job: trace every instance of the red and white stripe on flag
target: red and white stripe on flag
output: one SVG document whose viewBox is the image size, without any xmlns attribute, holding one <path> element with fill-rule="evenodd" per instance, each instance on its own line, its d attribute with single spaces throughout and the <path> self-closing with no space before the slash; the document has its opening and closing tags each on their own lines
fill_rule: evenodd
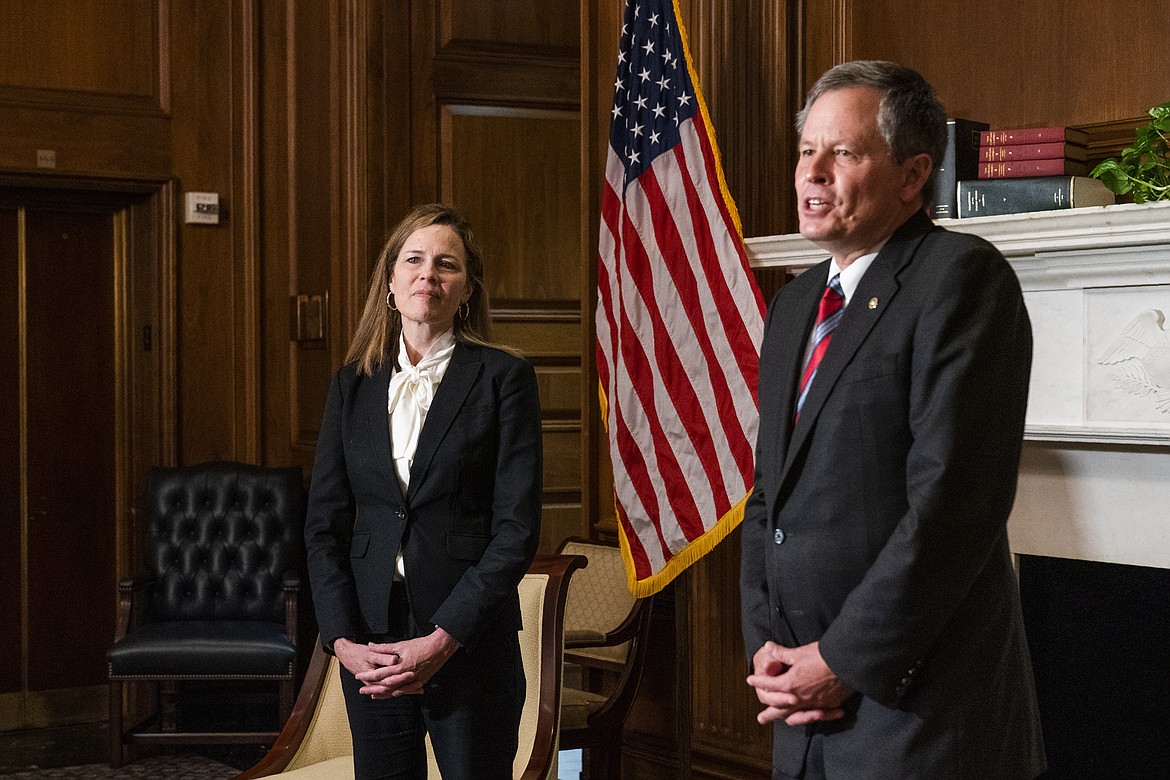
<svg viewBox="0 0 1170 780">
<path fill-rule="evenodd" d="M 602 411 L 609 436 L 618 523 L 631 592 L 640 597 L 655 593 L 715 545 L 739 523 L 751 486 L 758 419 L 756 385 L 765 306 L 748 264 L 735 205 L 726 189 L 712 128 L 691 65 L 675 4 L 664 0 L 628 0 L 622 33 L 603 196 L 599 244 L 597 354 Z"/>
</svg>

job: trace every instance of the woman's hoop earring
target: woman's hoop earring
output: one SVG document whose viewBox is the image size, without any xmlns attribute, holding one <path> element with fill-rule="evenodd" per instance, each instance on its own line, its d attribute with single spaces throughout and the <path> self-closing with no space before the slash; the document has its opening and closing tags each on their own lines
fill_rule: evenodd
<svg viewBox="0 0 1170 780">
<path fill-rule="evenodd" d="M 470 311 L 469 303 L 465 301 L 459 306 L 458 311 L 461 320 L 467 321 Z"/>
<path fill-rule="evenodd" d="M 392 311 L 398 311 L 395 307 L 393 301 L 393 295 L 392 291 L 388 291 L 386 298 L 386 304 L 388 308 Z"/>
</svg>

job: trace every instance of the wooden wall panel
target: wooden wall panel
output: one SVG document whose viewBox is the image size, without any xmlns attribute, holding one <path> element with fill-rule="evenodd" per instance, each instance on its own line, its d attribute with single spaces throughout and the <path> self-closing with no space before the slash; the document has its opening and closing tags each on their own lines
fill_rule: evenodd
<svg viewBox="0 0 1170 780">
<path fill-rule="evenodd" d="M 262 71 L 265 121 L 262 129 L 266 164 L 263 169 L 264 365 L 264 449 L 269 462 L 292 462 L 309 472 L 330 375 L 343 360 L 363 306 L 372 267 L 388 229 L 411 205 L 410 125 L 410 10 L 407 4 L 373 4 L 358 0 L 334 0 L 329 3 L 271 0 L 262 4 L 265 34 Z M 325 300 L 325 327 L 322 339 L 296 340 L 291 332 L 292 296 L 317 296 Z"/>
<path fill-rule="evenodd" d="M 438 174 L 438 199 L 458 205 L 468 216 L 484 249 L 487 281 L 495 322 L 494 340 L 517 348 L 534 364 L 542 391 L 542 423 L 544 447 L 544 503 L 541 550 L 552 553 L 564 538 L 586 534 L 582 503 L 583 458 L 581 393 L 582 368 L 588 361 L 581 334 L 580 193 L 574 185 L 580 180 L 579 72 L 576 49 L 552 45 L 559 38 L 541 33 L 544 44 L 515 48 L 514 37 L 560 28 L 561 39 L 576 41 L 576 26 L 544 15 L 537 28 L 462 27 L 467 20 L 454 20 L 454 4 L 440 3 L 436 27 L 444 31 L 444 42 L 428 62 L 415 64 L 416 70 L 433 74 L 434 129 L 438 142 L 433 163 Z M 492 16 L 502 15 L 497 5 L 459 4 L 473 19 L 490 7 Z M 413 146 L 425 155 L 431 141 L 429 136 Z"/>
<path fill-rule="evenodd" d="M 245 0 L 210 0 L 193 4 L 177 4 L 171 19 L 172 60 L 175 89 L 172 131 L 175 154 L 172 168 L 183 192 L 200 191 L 219 193 L 221 214 L 219 225 L 179 225 L 178 247 L 184 261 L 179 264 L 178 382 L 179 386 L 179 460 L 186 463 L 221 457 L 255 462 L 260 460 L 260 275 L 257 171 L 259 167 L 256 21 L 253 5 Z"/>
<path fill-rule="evenodd" d="M 714 125 L 722 156 L 727 185 L 739 209 L 745 235 L 767 235 L 789 231 L 790 192 L 795 144 L 791 120 L 794 97 L 790 84 L 787 9 L 784 0 L 740 0 L 732 5 L 719 0 L 681 0 L 680 8 L 694 67 Z"/>
<path fill-rule="evenodd" d="M 21 629 L 23 622 L 23 586 L 24 507 L 22 503 L 22 439 L 21 383 L 22 363 L 20 289 L 21 285 L 19 224 L 21 217 L 16 206 L 5 204 L 0 210 L 0 335 L 0 364 L 8 367 L 0 377 L 0 624 L 7 628 L 8 640 L 0 644 L 0 726 L 20 722 L 26 637 Z"/>
<path fill-rule="evenodd" d="M 580 4 L 581 120 L 581 199 L 580 214 L 582 286 L 580 310 L 583 324 L 581 346 L 582 355 L 592 355 L 595 349 L 596 335 L 593 320 L 596 304 L 597 272 L 602 184 L 607 154 L 620 30 L 625 4 L 616 0 L 583 0 Z M 584 462 L 582 511 L 591 533 L 615 543 L 617 527 L 612 477 L 598 395 L 598 380 L 595 358 L 586 361 L 581 389 L 582 429 L 582 449 Z"/>
<path fill-rule="evenodd" d="M 489 292 L 495 306 L 518 300 L 539 308 L 552 301 L 577 301 L 581 290 L 577 228 L 579 191 L 564 186 L 565 181 L 576 182 L 579 177 L 579 139 L 577 112 L 469 108 L 448 106 L 443 114 L 443 198 L 465 209 L 484 248 Z"/>
<path fill-rule="evenodd" d="M 582 380 L 582 369 L 580 365 L 561 366 L 545 364 L 538 375 L 538 384 L 543 416 L 547 419 L 568 419 L 578 415 L 580 410 L 580 387 Z"/>
<path fill-rule="evenodd" d="M 0 171 L 24 171 L 38 174 L 132 177 L 160 181 L 170 175 L 171 149 L 168 133 L 169 88 L 162 49 L 167 39 L 168 6 L 152 0 L 127 0 L 109 5 L 73 0 L 45 5 L 0 0 L 0 140 Z"/>
<path fill-rule="evenodd" d="M 1167 100 L 1166 74 L 1170 69 L 1170 15 L 1164 0 L 1134 0 L 1125 4 L 1072 0 L 1036 0 L 1024 4 L 1010 0 L 988 0 L 977 7 L 916 0 L 850 0 L 846 17 L 852 37 L 850 51 L 854 58 L 887 58 L 918 69 L 936 87 L 950 114 L 988 121 L 994 127 L 1075 125 L 1127 119 L 1143 115 L 1148 107 Z"/>
<path fill-rule="evenodd" d="M 547 493 L 562 496 L 579 489 L 580 470 L 581 464 L 579 448 L 579 426 L 569 421 L 547 421 L 544 426 L 543 439 L 544 479 L 544 488 Z M 573 533 L 579 532 L 579 519 L 569 531 Z M 547 529 L 549 533 L 544 534 L 553 545 L 552 529 Z M 553 546 L 558 545 L 564 537 L 558 535 Z"/>
<path fill-rule="evenodd" d="M 579 356 L 575 349 L 579 335 L 579 322 L 559 322 L 552 319 L 558 312 L 537 310 L 522 318 L 516 315 L 496 316 L 494 324 L 493 339 L 503 344 L 517 348 L 534 361 L 556 366 L 575 365 L 568 360 L 579 361 Z"/>
<path fill-rule="evenodd" d="M 798 54 L 789 81 L 796 91 L 794 109 L 802 107 L 805 94 L 821 73 L 838 63 L 852 58 L 851 19 L 848 11 L 853 0 L 829 0 L 828 2 L 802 3 L 792 3 L 797 26 L 794 37 Z"/>
<path fill-rule="evenodd" d="M 235 205 L 230 199 L 232 167 L 231 144 L 231 66 L 230 30 L 231 0 L 213 0 L 187 6 L 172 16 L 174 75 L 176 83 L 201 85 L 200 91 L 178 89 L 174 97 L 173 141 L 176 153 L 173 165 L 183 191 L 219 192 L 223 212 L 220 225 L 180 225 L 178 232 L 180 262 L 178 284 L 180 305 L 178 314 L 179 460 L 185 464 L 213 457 L 233 457 L 235 435 L 233 423 L 236 330 L 232 226 L 236 220 Z"/>
<path fill-rule="evenodd" d="M 5 140 L 0 146 L 0 171 L 29 173 L 44 176 L 79 175 L 90 177 L 112 176 L 159 182 L 168 178 L 172 163 L 168 121 L 160 115 L 128 115 L 56 110 L 5 103 L 0 93 L 0 137 Z M 52 153 L 52 165 L 42 165 L 39 153 L 43 150 Z"/>
<path fill-rule="evenodd" d="M 714 550 L 689 569 L 688 623 L 690 627 L 689 675 L 691 682 L 692 766 L 699 776 L 715 776 L 732 768 L 731 777 L 765 776 L 770 765 L 771 751 L 771 727 L 761 727 L 754 718 L 762 707 L 745 681 L 746 664 L 740 628 L 740 611 L 738 606 L 740 534 L 738 528 Z"/>
<path fill-rule="evenodd" d="M 288 0 L 283 13 L 272 19 L 283 31 L 280 61 L 272 61 L 265 75 L 277 92 L 274 119 L 264 132 L 279 164 L 265 171 L 273 208 L 280 208 L 265 225 L 273 250 L 282 245 L 284 253 L 270 251 L 265 263 L 271 277 L 266 280 L 273 312 L 289 311 L 288 318 L 273 317 L 267 338 L 274 368 L 284 375 L 265 388 L 272 408 L 287 409 L 287 419 L 270 421 L 265 428 L 273 455 L 286 457 L 309 467 L 330 377 L 350 335 L 329 327 L 329 310 L 324 311 L 327 329 L 321 340 L 292 341 L 290 295 L 323 296 L 333 307 L 346 300 L 335 274 L 342 231 L 337 222 L 341 210 L 338 132 L 334 129 L 343 113 L 335 94 L 335 79 L 320 76 L 337 72 L 334 50 L 335 5 L 325 3 Z M 320 208 L 324 204 L 335 204 L 326 211 Z"/>
<path fill-rule="evenodd" d="M 29 3 L 18 0 L 0 0 L 0 52 L 0 90 L 37 102 L 93 102 L 99 95 L 126 108 L 158 108 L 161 95 L 159 59 L 160 21 L 158 0 L 120 0 L 114 3 L 97 3 L 87 0 L 66 0 L 50 3 Z"/>
<path fill-rule="evenodd" d="M 623 746 L 622 777 L 628 780 L 658 780 L 665 778 L 688 780 L 691 776 L 690 731 L 690 688 L 685 683 L 689 651 L 685 631 L 679 632 L 679 626 L 686 623 L 686 581 L 690 574 L 685 573 L 656 595 L 652 608 L 647 660 L 636 698 L 627 721 Z"/>
<path fill-rule="evenodd" d="M 575 51 L 578 44 L 578 30 L 575 24 L 565 22 L 576 18 L 578 9 L 575 0 L 494 0 L 488 3 L 481 0 L 438 0 L 439 16 L 443 21 L 440 44 L 445 45 L 454 40 L 474 40 L 534 46 L 559 47 Z"/>
</svg>

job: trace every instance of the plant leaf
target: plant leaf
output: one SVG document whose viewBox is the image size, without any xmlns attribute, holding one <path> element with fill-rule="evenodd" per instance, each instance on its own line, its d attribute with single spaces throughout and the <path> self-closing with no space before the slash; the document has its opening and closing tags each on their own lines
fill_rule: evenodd
<svg viewBox="0 0 1170 780">
<path fill-rule="evenodd" d="M 1089 175 L 1100 180 L 1115 194 L 1121 195 L 1132 192 L 1134 202 L 1141 203 L 1170 198 L 1170 101 L 1149 108 L 1150 122 L 1136 129 L 1133 144 L 1122 151 L 1120 159 L 1107 159 L 1098 164 Z"/>
</svg>

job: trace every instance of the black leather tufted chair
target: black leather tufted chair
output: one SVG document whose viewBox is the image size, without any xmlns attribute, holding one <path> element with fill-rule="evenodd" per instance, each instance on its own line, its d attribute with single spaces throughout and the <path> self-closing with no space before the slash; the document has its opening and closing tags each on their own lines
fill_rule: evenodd
<svg viewBox="0 0 1170 780">
<path fill-rule="evenodd" d="M 217 461 L 186 467 L 153 469 L 150 476 L 146 575 L 120 583 L 116 635 L 109 651 L 111 767 L 122 765 L 124 744 L 270 743 L 278 732 L 178 732 L 175 702 L 178 682 L 197 680 L 279 680 L 281 725 L 291 713 L 295 670 L 298 573 L 302 557 L 305 498 L 302 474 L 299 468 L 267 468 L 232 462 Z M 123 684 L 129 682 L 157 682 L 160 702 L 155 716 L 125 731 L 123 725 Z"/>
</svg>

